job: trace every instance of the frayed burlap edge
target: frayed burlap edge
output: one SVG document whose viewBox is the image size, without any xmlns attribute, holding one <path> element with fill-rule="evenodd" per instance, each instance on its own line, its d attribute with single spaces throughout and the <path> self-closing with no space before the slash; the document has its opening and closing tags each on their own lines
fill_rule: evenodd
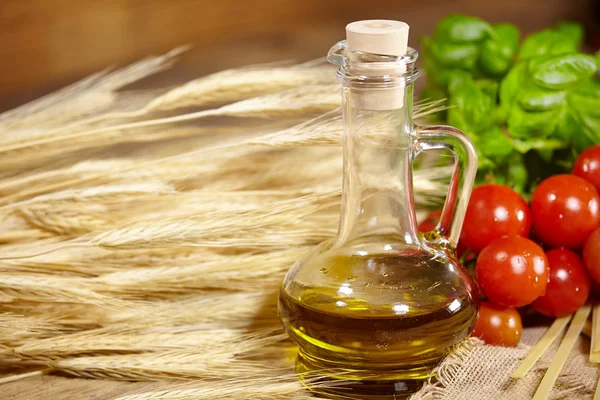
<svg viewBox="0 0 600 400">
<path fill-rule="evenodd" d="M 443 398 L 449 394 L 446 387 L 450 381 L 455 379 L 465 365 L 467 357 L 474 346 L 485 344 L 480 339 L 474 338 L 470 338 L 457 345 L 455 348 L 445 360 L 438 367 L 434 369 L 432 375 L 421 390 L 410 398 L 410 400 L 421 400 Z"/>
</svg>

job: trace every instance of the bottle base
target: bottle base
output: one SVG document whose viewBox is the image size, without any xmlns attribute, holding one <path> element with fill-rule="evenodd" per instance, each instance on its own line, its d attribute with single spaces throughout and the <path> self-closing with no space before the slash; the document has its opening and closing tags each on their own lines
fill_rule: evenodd
<svg viewBox="0 0 600 400">
<path fill-rule="evenodd" d="M 432 371 L 436 364 L 411 368 L 386 368 L 378 369 L 332 368 L 331 364 L 311 357 L 300 351 L 296 360 L 296 371 L 302 381 L 310 391 L 315 392 L 321 397 L 336 399 L 387 400 L 398 400 L 407 398 L 420 390 L 425 382 L 431 375 Z"/>
</svg>

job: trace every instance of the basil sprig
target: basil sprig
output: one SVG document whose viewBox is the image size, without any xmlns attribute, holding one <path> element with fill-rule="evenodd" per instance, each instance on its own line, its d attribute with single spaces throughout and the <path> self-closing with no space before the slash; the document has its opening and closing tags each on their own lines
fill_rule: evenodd
<svg viewBox="0 0 600 400">
<path fill-rule="evenodd" d="M 519 47 L 519 30 L 511 24 L 492 25 L 476 17 L 454 14 L 440 21 L 433 36 L 423 40 L 423 62 L 428 81 L 427 94 L 434 97 L 447 97 L 450 108 L 444 116 L 448 123 L 465 131 L 475 144 L 480 160 L 478 177 L 480 181 L 492 181 L 510 185 L 526 195 L 534 183 L 550 174 L 568 170 L 577 153 L 593 143 L 600 143 L 600 79 L 597 74 L 600 63 L 599 55 L 589 55 L 579 51 L 583 32 L 578 24 L 567 22 L 529 35 Z"/>
</svg>

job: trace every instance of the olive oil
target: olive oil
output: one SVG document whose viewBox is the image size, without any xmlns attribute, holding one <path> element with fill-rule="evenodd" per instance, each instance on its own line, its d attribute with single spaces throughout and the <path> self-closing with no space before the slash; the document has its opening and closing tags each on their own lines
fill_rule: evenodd
<svg viewBox="0 0 600 400">
<path fill-rule="evenodd" d="M 284 287 L 279 297 L 279 311 L 284 327 L 300 348 L 297 364 L 297 372 L 326 380 L 342 380 L 348 383 L 335 385 L 334 392 L 371 399 L 389 399 L 415 392 L 430 375 L 432 370 L 455 345 L 468 336 L 475 320 L 478 304 L 477 295 L 455 275 L 463 275 L 469 281 L 470 277 L 459 264 L 424 251 L 398 255 L 342 256 L 327 257 L 328 262 L 317 270 L 322 276 L 317 280 L 321 286 L 307 287 Z"/>
</svg>

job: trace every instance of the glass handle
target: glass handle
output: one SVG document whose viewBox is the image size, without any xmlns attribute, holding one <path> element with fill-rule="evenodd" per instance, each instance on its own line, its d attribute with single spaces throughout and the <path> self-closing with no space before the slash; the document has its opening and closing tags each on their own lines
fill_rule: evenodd
<svg viewBox="0 0 600 400">
<path fill-rule="evenodd" d="M 431 126 L 417 127 L 416 132 L 417 137 L 416 146 L 413 158 L 423 151 L 434 149 L 448 149 L 454 156 L 454 168 L 451 178 L 448 191 L 439 224 L 436 228 L 437 237 L 448 244 L 455 248 L 458 242 L 468 203 L 477 170 L 478 160 L 474 146 L 467 136 L 461 131 L 453 127 L 441 126 Z"/>
</svg>

